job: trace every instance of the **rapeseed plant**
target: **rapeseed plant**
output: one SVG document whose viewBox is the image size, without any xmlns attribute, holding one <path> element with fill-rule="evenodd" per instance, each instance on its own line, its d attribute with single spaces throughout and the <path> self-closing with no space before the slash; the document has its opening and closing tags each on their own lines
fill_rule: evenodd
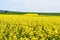
<svg viewBox="0 0 60 40">
<path fill-rule="evenodd" d="M 60 18 L 59 20 L 60 16 L 49 16 L 45 15 L 31 14 L 17 15 L 6 15 L 0 14 L 0 40 L 60 40 Z"/>
</svg>

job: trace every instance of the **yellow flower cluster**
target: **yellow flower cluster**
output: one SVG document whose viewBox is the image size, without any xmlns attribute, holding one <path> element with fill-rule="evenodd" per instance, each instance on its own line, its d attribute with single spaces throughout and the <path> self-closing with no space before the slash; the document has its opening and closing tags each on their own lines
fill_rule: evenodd
<svg viewBox="0 0 60 40">
<path fill-rule="evenodd" d="M 12 15 L 0 14 L 0 40 L 60 40 L 60 18 L 59 20 L 60 16 L 54 16 L 42 15 L 34 14 L 30 14 L 16 15 Z"/>
</svg>

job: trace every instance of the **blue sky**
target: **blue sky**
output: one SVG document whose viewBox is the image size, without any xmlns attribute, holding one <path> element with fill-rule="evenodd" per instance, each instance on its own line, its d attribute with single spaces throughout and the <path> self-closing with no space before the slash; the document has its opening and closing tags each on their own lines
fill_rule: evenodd
<svg viewBox="0 0 60 40">
<path fill-rule="evenodd" d="M 0 0 L 0 9 L 5 10 L 16 11 L 29 12 L 60 12 L 60 0 Z"/>
</svg>

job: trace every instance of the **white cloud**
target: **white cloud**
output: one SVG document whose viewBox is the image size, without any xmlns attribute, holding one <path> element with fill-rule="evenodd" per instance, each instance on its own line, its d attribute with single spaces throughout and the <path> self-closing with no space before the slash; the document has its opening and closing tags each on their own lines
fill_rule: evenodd
<svg viewBox="0 0 60 40">
<path fill-rule="evenodd" d="M 13 10 L 20 10 L 20 11 L 60 11 L 60 0 L 7 0 L 8 1 L 8 3 L 6 1 L 7 5 L 6 5 L 7 7 L 6 8 L 8 8 L 8 9 L 13 9 Z M 8 4 L 8 3 L 10 3 Z M 4 7 L 5 7 L 5 6 Z M 9 6 L 9 7 L 8 6 Z"/>
</svg>

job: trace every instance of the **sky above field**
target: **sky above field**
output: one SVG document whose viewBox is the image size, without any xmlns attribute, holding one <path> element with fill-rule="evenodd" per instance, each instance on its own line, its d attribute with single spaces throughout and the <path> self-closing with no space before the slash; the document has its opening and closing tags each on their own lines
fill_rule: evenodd
<svg viewBox="0 0 60 40">
<path fill-rule="evenodd" d="M 60 12 L 60 0 L 0 0 L 0 9 L 3 10 L 18 11 L 27 12 Z"/>
</svg>

